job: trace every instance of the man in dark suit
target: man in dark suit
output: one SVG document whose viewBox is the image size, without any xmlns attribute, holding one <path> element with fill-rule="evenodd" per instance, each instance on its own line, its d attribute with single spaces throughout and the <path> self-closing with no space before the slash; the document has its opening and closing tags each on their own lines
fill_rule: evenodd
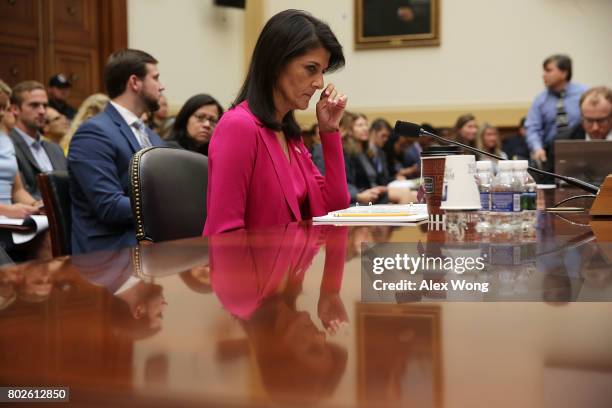
<svg viewBox="0 0 612 408">
<path fill-rule="evenodd" d="M 11 108 L 16 120 L 15 126 L 11 132 L 10 136 L 15 147 L 16 158 L 25 188 L 36 199 L 41 199 L 36 179 L 37 174 L 54 170 L 66 170 L 66 161 L 62 149 L 56 144 L 41 139 L 41 130 L 45 124 L 46 108 L 48 104 L 47 94 L 43 85 L 35 81 L 24 81 L 16 85 L 11 96 Z"/>
<path fill-rule="evenodd" d="M 104 111 L 83 124 L 77 131 L 70 144 L 68 159 L 72 205 L 72 252 L 76 254 L 99 250 L 116 249 L 136 244 L 134 222 L 128 193 L 129 185 L 129 164 L 134 153 L 146 147 L 165 145 L 160 137 L 144 125 L 140 118 L 144 112 L 156 110 L 159 106 L 158 101 L 164 88 L 160 81 L 155 59 L 144 51 L 125 49 L 111 55 L 104 71 L 104 79 L 107 92 L 111 100 Z"/>
</svg>

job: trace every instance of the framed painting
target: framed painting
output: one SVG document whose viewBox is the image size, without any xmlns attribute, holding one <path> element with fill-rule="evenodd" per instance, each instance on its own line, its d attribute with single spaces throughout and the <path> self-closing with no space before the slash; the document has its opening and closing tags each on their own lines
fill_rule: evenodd
<svg viewBox="0 0 612 408">
<path fill-rule="evenodd" d="M 441 322 L 441 310 L 439 306 L 380 303 L 356 303 L 358 343 L 358 382 L 359 398 L 367 405 L 375 402 L 375 405 L 438 408 L 442 406 Z"/>
<path fill-rule="evenodd" d="M 355 49 L 384 48 L 426 46 L 438 46 L 440 42 L 440 0 L 355 0 Z"/>
</svg>

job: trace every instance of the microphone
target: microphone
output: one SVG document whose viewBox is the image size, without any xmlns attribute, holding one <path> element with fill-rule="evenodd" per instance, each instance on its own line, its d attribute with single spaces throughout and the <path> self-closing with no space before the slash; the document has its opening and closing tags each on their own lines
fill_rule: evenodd
<svg viewBox="0 0 612 408">
<path fill-rule="evenodd" d="M 467 150 L 494 158 L 501 161 L 508 160 L 499 156 L 465 144 L 436 135 L 421 128 L 420 125 L 414 123 L 401 121 L 396 121 L 394 132 L 397 135 L 401 135 L 413 137 L 429 136 L 443 143 L 459 146 Z M 549 176 L 565 181 L 567 183 L 593 194 L 598 194 L 600 189 L 596 186 L 578 179 L 545 171 L 529 166 L 527 169 L 538 174 Z"/>
</svg>

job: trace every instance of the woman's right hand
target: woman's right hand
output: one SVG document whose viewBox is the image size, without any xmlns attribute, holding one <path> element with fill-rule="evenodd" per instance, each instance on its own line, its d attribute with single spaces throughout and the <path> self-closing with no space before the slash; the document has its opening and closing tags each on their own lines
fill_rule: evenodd
<svg viewBox="0 0 612 408">
<path fill-rule="evenodd" d="M 5 206 L 2 210 L 2 214 L 10 218 L 24 218 L 32 214 L 36 214 L 40 211 L 37 207 L 25 204 L 19 203 L 14 204 Z"/>
</svg>

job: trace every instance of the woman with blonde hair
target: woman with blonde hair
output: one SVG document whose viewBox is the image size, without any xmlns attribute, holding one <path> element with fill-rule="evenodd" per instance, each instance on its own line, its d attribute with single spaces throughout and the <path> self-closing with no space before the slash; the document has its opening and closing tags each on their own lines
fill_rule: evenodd
<svg viewBox="0 0 612 408">
<path fill-rule="evenodd" d="M 504 159 L 508 158 L 506 153 L 501 148 L 501 143 L 498 129 L 494 126 L 484 122 L 476 144 L 478 148 L 487 152 L 501 157 Z M 484 155 L 479 155 L 478 160 L 487 160 L 492 161 L 494 174 L 497 172 L 497 160 L 496 160 Z"/>
<path fill-rule="evenodd" d="M 501 157 L 507 160 L 507 155 L 502 151 L 500 137 L 498 129 L 494 126 L 490 124 L 485 122 L 482 126 L 482 128 L 478 139 L 477 146 L 480 149 L 490 153 Z M 481 160 L 488 159 L 490 157 L 482 155 Z"/>
<path fill-rule="evenodd" d="M 388 202 L 386 183 L 388 182 L 381 169 L 380 175 L 371 159 L 370 138 L 367 117 L 363 114 L 359 113 L 345 112 L 340 123 L 345 158 L 348 188 L 352 202 L 357 202 L 362 204 L 375 203 L 384 203 Z"/>
<path fill-rule="evenodd" d="M 80 125 L 87 120 L 92 117 L 103 111 L 110 99 L 107 95 L 100 93 L 89 95 L 81 105 L 71 124 L 70 128 L 61 141 L 60 144 L 66 156 L 68 152 L 70 142 Z"/>
</svg>

